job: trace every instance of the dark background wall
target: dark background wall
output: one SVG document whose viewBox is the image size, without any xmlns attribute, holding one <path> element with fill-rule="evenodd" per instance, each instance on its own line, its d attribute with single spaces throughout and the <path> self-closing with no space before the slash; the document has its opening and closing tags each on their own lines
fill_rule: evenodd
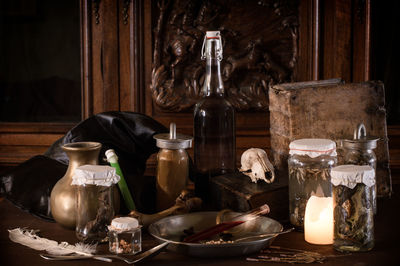
<svg viewBox="0 0 400 266">
<path fill-rule="evenodd" d="M 81 116 L 80 85 L 81 78 L 80 61 L 80 26 L 79 1 L 23 0 L 1 1 L 0 48 L 1 53 L 0 60 L 0 121 L 24 122 L 28 121 L 43 122 L 66 121 L 79 121 Z"/>
<path fill-rule="evenodd" d="M 399 18 L 398 11 L 400 7 L 400 1 L 380 1 L 376 0 L 372 2 L 372 37 L 371 49 L 372 47 L 372 61 L 371 68 L 372 79 L 380 80 L 384 82 L 386 90 L 386 96 L 387 120 L 389 125 L 400 125 L 400 80 L 399 75 L 400 67 L 399 62 L 400 64 L 400 28 L 398 25 Z"/>
<path fill-rule="evenodd" d="M 187 134 L 192 134 L 192 121 L 190 107 L 183 111 L 164 110 L 157 105 L 151 88 L 153 68 L 156 62 L 154 52 L 160 43 L 167 44 L 161 52 L 166 52 L 167 60 L 173 62 L 179 55 L 171 53 L 173 40 L 180 44 L 179 30 L 173 25 L 166 23 L 159 32 L 157 28 L 162 11 L 168 21 L 182 22 L 191 29 L 196 28 L 203 32 L 211 25 L 217 27 L 227 25 L 222 34 L 232 41 L 239 40 L 226 50 L 226 56 L 243 57 L 270 53 L 277 66 L 272 66 L 272 74 L 279 81 L 279 65 L 290 73 L 282 77 L 294 77 L 294 81 L 343 77 L 348 82 L 359 82 L 368 79 L 384 80 L 386 88 L 386 105 L 388 113 L 388 130 L 392 170 L 400 172 L 400 105 L 398 72 L 399 50 L 397 19 L 398 1 L 358 0 L 275 0 L 217 1 L 77 0 L 72 1 L 28 0 L 0 0 L 0 166 L 15 166 L 34 155 L 43 153 L 50 145 L 79 121 L 99 112 L 113 110 L 141 112 L 153 117 L 167 126 L 172 120 L 177 123 L 178 131 Z M 242 106 L 237 118 L 237 154 L 250 147 L 270 148 L 268 101 L 264 94 L 260 109 L 256 110 Z M 194 61 L 183 56 L 177 68 Z M 261 77 L 264 73 L 248 76 L 243 81 Z M 240 34 L 236 36 L 228 27 L 236 27 Z M 150 169 L 155 168 L 154 158 L 149 161 Z M 204 14 L 197 11 L 205 3 Z M 197 47 L 192 54 L 198 56 L 200 52 Z M 189 8 L 196 16 L 187 16 Z M 162 4 L 170 3 L 166 9 L 162 10 Z M 180 71 L 185 75 L 190 75 L 191 71 Z M 241 16 L 241 11 L 253 13 Z M 255 41 L 251 55 L 251 40 Z M 177 14 L 177 19 L 172 19 L 172 14 Z M 264 61 L 263 69 L 269 69 Z M 221 16 L 213 20 L 216 13 Z M 250 73 L 242 69 L 239 73 Z M 242 80 L 236 76 L 236 82 Z"/>
</svg>

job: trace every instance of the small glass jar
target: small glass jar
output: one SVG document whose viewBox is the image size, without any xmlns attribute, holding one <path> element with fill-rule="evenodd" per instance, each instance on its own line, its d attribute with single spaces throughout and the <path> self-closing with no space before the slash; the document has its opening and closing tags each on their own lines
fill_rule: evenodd
<svg viewBox="0 0 400 266">
<path fill-rule="evenodd" d="M 367 251 L 372 249 L 374 245 L 374 229 L 373 200 L 372 193 L 375 182 L 375 172 L 373 168 L 367 165 L 341 165 L 332 169 L 331 174 L 331 181 L 333 185 L 334 219 L 334 240 L 333 247 L 337 250 L 343 252 L 348 252 Z"/>
<path fill-rule="evenodd" d="M 188 181 L 189 171 L 189 158 L 185 149 L 190 148 L 192 143 L 192 137 L 180 134 L 176 134 L 176 127 L 175 123 L 170 123 L 170 133 L 158 134 L 154 136 L 156 140 L 157 147 L 161 148 L 157 156 L 157 171 L 156 178 L 157 200 L 157 210 L 160 211 L 164 210 L 174 205 L 177 198 L 186 187 Z"/>
<path fill-rule="evenodd" d="M 111 224 L 108 228 L 109 230 L 109 251 L 116 254 L 120 254 L 131 255 L 142 251 L 141 242 L 141 226 L 139 226 L 138 220 L 134 218 L 130 217 L 120 217 L 112 220 Z"/>
<path fill-rule="evenodd" d="M 354 139 L 346 139 L 342 140 L 342 144 L 344 152 L 343 160 L 343 164 L 368 165 L 372 167 L 376 174 L 377 160 L 376 156 L 373 150 L 377 147 L 378 138 L 372 137 L 367 138 L 366 134 L 366 130 L 364 124 L 360 124 L 355 131 L 354 135 Z M 378 213 L 377 212 L 377 182 L 375 182 L 372 192 L 374 214 Z"/>
<path fill-rule="evenodd" d="M 118 182 L 120 178 L 115 172 L 114 168 L 108 166 L 94 165 L 85 165 L 77 168 L 73 177 L 72 185 L 77 185 L 76 216 L 76 235 L 79 240 L 87 243 L 91 243 L 104 241 L 107 236 L 108 229 L 107 228 L 114 216 L 113 193 L 114 184 Z"/>
<path fill-rule="evenodd" d="M 289 208 L 290 222 L 299 230 L 304 230 L 304 219 L 305 211 L 308 199 L 312 196 L 323 197 L 331 197 L 332 193 L 332 186 L 330 180 L 330 169 L 335 166 L 337 162 L 336 153 L 336 145 L 334 141 L 326 139 L 300 139 L 291 142 L 289 148 L 290 148 L 288 161 L 289 175 Z"/>
</svg>

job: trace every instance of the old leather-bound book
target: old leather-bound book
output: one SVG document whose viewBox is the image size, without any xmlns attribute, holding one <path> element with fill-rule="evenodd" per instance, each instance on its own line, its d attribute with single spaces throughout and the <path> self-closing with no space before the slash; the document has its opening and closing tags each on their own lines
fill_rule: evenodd
<svg viewBox="0 0 400 266">
<path fill-rule="evenodd" d="M 278 173 L 278 178 L 287 178 L 287 163 L 289 143 L 295 139 L 306 138 L 327 138 L 338 142 L 341 139 L 353 138 L 354 131 L 359 123 L 364 123 L 368 135 L 379 137 L 378 145 L 375 151 L 377 158 L 377 180 L 378 196 L 390 196 L 392 190 L 391 185 L 386 118 L 384 86 L 382 82 L 372 81 L 346 84 L 340 79 L 291 83 L 276 85 L 269 89 L 270 130 L 271 136 L 271 150 L 275 167 Z"/>
</svg>

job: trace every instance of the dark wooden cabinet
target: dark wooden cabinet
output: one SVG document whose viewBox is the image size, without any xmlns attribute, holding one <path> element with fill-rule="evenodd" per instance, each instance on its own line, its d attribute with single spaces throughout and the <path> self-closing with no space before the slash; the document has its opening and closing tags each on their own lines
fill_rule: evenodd
<svg viewBox="0 0 400 266">
<path fill-rule="evenodd" d="M 207 29 L 221 29 L 225 42 L 224 47 L 225 65 L 224 70 L 225 86 L 237 109 L 237 158 L 246 148 L 255 147 L 270 149 L 269 121 L 267 93 L 268 85 L 273 83 L 324 79 L 341 77 L 347 82 L 358 82 L 375 78 L 371 71 L 372 15 L 371 0 L 326 0 L 262 0 L 236 1 L 122 0 L 80 0 L 81 33 L 82 120 L 99 112 L 114 110 L 142 112 L 167 125 L 173 121 L 177 123 L 178 132 L 192 135 L 192 105 L 199 98 L 198 91 L 203 67 L 200 57 L 202 39 Z M 65 123 L 53 124 L 49 123 L 0 124 L 0 164 L 15 165 L 37 153 L 41 153 L 73 125 Z M 389 130 L 392 168 L 400 170 L 400 125 L 390 125 Z M 155 161 L 153 157 L 148 162 L 150 173 L 155 165 Z"/>
</svg>

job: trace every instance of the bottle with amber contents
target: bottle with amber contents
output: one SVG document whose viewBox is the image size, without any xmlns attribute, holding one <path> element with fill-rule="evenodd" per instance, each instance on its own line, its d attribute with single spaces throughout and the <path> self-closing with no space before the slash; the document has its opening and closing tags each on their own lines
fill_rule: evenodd
<svg viewBox="0 0 400 266">
<path fill-rule="evenodd" d="M 185 149 L 190 148 L 192 144 L 192 137 L 180 134 L 176 134 L 176 127 L 175 123 L 170 123 L 170 134 L 158 134 L 154 136 L 157 147 L 161 148 L 157 156 L 157 171 L 156 178 L 157 200 L 157 210 L 160 211 L 168 208 L 174 205 L 176 199 L 180 194 L 183 189 L 185 189 L 187 184 L 189 171 L 189 158 Z"/>
<path fill-rule="evenodd" d="M 202 55 L 202 59 L 206 61 L 206 73 L 202 93 L 203 98 L 196 104 L 194 111 L 194 162 L 196 169 L 196 178 L 195 182 L 196 190 L 196 194 L 205 200 L 208 190 L 209 177 L 234 172 L 235 168 L 235 112 L 234 108 L 227 99 L 225 93 L 221 75 L 220 62 L 223 57 L 223 50 L 221 38 L 219 31 L 207 31 L 203 44 Z"/>
</svg>

